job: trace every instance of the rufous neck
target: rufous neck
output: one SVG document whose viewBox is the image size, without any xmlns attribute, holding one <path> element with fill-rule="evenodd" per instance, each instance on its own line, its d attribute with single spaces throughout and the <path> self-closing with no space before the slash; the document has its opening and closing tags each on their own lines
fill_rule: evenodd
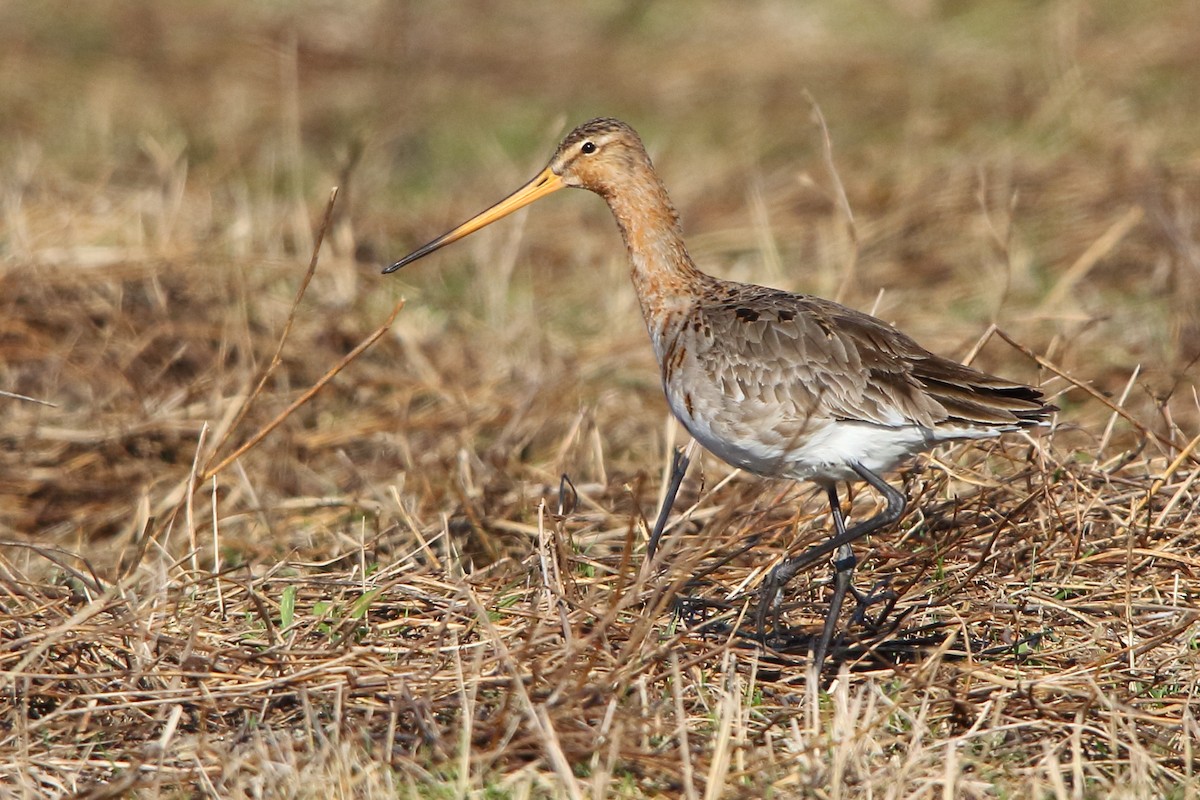
<svg viewBox="0 0 1200 800">
<path fill-rule="evenodd" d="M 652 311 L 646 307 L 648 303 L 660 310 L 683 302 L 688 304 L 700 289 L 705 277 L 694 265 L 686 250 L 678 215 L 664 187 L 647 165 L 646 173 L 622 185 L 619 190 L 603 194 L 616 220 L 629 255 L 633 281 L 648 322 Z"/>
</svg>

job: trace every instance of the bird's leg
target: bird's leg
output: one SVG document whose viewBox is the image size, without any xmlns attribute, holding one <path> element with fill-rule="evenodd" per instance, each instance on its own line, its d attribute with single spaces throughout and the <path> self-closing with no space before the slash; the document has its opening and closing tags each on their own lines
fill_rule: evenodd
<svg viewBox="0 0 1200 800">
<path fill-rule="evenodd" d="M 669 514 L 672 508 L 690 462 L 689 458 L 683 447 L 674 447 L 671 470 L 667 491 L 655 525 L 648 542 L 646 560 L 648 562 L 652 561 L 656 551 L 659 540 L 664 531 Z"/>
<path fill-rule="evenodd" d="M 645 563 L 650 564 L 653 559 L 678 493 L 690 463 L 689 448 L 674 447 L 669 481 L 657 519 L 648 541 Z M 708 607 L 704 600 L 695 600 L 684 595 L 673 599 L 674 611 L 691 624 L 696 624 L 696 609 L 700 608 L 700 615 L 707 613 Z M 708 621 L 702 618 L 701 622 Z"/>
<path fill-rule="evenodd" d="M 852 577 L 856 562 L 851 543 L 847 542 L 838 548 L 834 557 L 835 574 L 833 591 L 820 639 L 814 652 L 813 661 L 819 674 L 830 645 L 847 591 L 852 589 Z M 846 531 L 844 518 L 837 494 L 836 485 L 830 484 L 827 489 L 827 494 L 835 529 L 835 538 L 840 539 L 845 535 Z"/>
<path fill-rule="evenodd" d="M 875 516 L 831 537 L 828 541 L 810 548 L 798 555 L 784 560 L 769 573 L 762 586 L 757 617 L 759 638 L 765 642 L 766 621 L 783 587 L 801 571 L 829 553 L 837 551 L 859 539 L 897 521 L 902 514 L 905 506 L 905 499 L 902 493 L 891 486 L 875 473 L 859 464 L 850 464 L 851 469 L 866 482 L 883 495 L 886 501 L 886 508 Z M 831 625 L 827 615 L 826 626 Z"/>
<path fill-rule="evenodd" d="M 669 516 L 690 463 L 691 458 L 689 454 L 695 446 L 695 439 L 686 447 L 674 447 L 669 480 L 663 503 L 648 542 L 645 563 L 652 562 Z M 673 599 L 674 611 L 691 624 L 710 622 L 704 618 L 696 619 L 697 608 L 701 614 L 707 613 L 714 608 L 722 611 L 726 606 L 699 598 L 692 598 L 685 595 Z M 694 585 L 705 576 L 747 551 L 758 542 L 759 536 L 755 535 L 749 538 L 743 546 L 728 554 L 716 563 L 693 575 L 685 586 L 685 590 Z"/>
</svg>

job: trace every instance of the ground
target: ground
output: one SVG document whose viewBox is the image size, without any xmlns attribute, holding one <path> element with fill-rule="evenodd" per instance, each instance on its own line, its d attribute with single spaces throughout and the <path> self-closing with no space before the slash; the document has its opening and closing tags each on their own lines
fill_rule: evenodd
<svg viewBox="0 0 1200 800">
<path fill-rule="evenodd" d="M 1198 797 L 1196 694 L 1200 678 L 1200 147 L 1200 7 L 1191 2 L 857 2 L 491 4 L 487 3 L 49 3 L 0 5 L 0 603 L 0 797 Z M 656 565 L 642 563 L 673 446 L 688 439 L 670 420 L 617 235 L 603 202 L 585 193 L 561 193 L 396 275 L 379 269 L 528 180 L 574 123 L 614 115 L 639 129 L 679 209 L 695 261 L 719 276 L 830 296 L 894 323 L 933 350 L 1042 387 L 1061 409 L 1050 431 L 939 449 L 889 477 L 911 500 L 902 523 L 859 547 L 864 588 L 886 580 L 899 599 L 880 627 L 850 620 L 824 677 L 809 671 L 806 650 L 828 600 L 828 566 L 801 574 L 784 597 L 789 633 L 764 650 L 744 622 L 764 574 L 781 556 L 825 539 L 830 519 L 816 487 L 750 477 L 705 456 L 691 469 Z M 872 514 L 880 500 L 856 486 L 852 514 Z"/>
</svg>

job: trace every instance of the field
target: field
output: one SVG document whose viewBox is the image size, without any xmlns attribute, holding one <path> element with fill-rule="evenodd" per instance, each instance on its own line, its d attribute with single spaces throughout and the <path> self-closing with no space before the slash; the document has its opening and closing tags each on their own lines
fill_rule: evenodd
<svg viewBox="0 0 1200 800">
<path fill-rule="evenodd" d="M 675 2 L 71 3 L 0 4 L 0 797 L 1062 798 L 1200 798 L 1200 199 L 1200 3 L 1167 2 Z M 693 258 L 710 273 L 835 298 L 894 323 L 934 351 L 1043 387 L 1061 409 L 1050 431 L 936 450 L 889 477 L 911 500 L 901 525 L 860 545 L 860 585 L 889 581 L 899 600 L 881 626 L 850 622 L 823 677 L 808 669 L 807 649 L 829 599 L 829 566 L 805 571 L 788 589 L 785 617 L 795 634 L 766 650 L 751 636 L 754 591 L 779 558 L 827 537 L 829 512 L 816 487 L 740 474 L 707 454 L 689 472 L 655 570 L 642 563 L 674 447 L 688 438 L 670 419 L 616 229 L 601 200 L 564 191 L 393 276 L 379 269 L 532 178 L 568 128 L 593 116 L 618 116 L 638 128 L 680 211 Z M 874 513 L 879 498 L 859 485 L 851 493 L 855 518 Z"/>
</svg>

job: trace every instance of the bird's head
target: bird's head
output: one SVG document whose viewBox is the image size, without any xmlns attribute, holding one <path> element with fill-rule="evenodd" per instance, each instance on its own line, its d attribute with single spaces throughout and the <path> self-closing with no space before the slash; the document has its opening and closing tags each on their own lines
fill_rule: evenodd
<svg viewBox="0 0 1200 800">
<path fill-rule="evenodd" d="M 565 137 L 547 166 L 532 180 L 504 199 L 386 268 L 385 273 L 393 272 L 516 211 L 538 199 L 565 187 L 588 189 L 607 198 L 615 191 L 619 183 L 624 182 L 642 166 L 649 167 L 649 160 L 638 134 L 626 123 L 610 118 L 598 118 L 578 126 Z"/>
</svg>

